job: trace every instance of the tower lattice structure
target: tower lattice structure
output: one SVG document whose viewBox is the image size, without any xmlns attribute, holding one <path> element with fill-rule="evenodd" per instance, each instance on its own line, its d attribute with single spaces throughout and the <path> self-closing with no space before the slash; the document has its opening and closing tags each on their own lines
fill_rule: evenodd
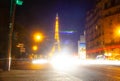
<svg viewBox="0 0 120 81">
<path fill-rule="evenodd" d="M 61 48 L 60 47 L 60 42 L 59 29 L 59 19 L 58 14 L 56 14 L 55 27 L 55 31 L 54 40 L 54 44 L 52 50 L 52 54 L 56 52 L 60 52 Z"/>
</svg>

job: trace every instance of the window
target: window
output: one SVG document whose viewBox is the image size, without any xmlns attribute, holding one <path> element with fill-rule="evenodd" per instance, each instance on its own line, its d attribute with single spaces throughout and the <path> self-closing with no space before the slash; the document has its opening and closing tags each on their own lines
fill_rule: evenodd
<svg viewBox="0 0 120 81">
<path fill-rule="evenodd" d="M 105 9 L 107 9 L 108 8 L 107 3 L 105 3 L 104 8 Z"/>
</svg>

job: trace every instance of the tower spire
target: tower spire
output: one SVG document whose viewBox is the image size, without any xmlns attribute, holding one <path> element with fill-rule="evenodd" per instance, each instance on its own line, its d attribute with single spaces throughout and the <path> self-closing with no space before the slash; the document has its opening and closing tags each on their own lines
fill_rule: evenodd
<svg viewBox="0 0 120 81">
<path fill-rule="evenodd" d="M 59 31 L 59 21 L 58 12 L 56 15 L 55 28 L 55 38 L 54 36 L 55 42 L 56 50 L 60 51 L 60 44 Z"/>
<path fill-rule="evenodd" d="M 55 28 L 55 38 L 54 36 L 55 41 L 59 42 L 59 21 L 58 12 L 56 15 Z"/>
<path fill-rule="evenodd" d="M 58 17 L 58 13 L 56 13 L 56 17 Z"/>
<path fill-rule="evenodd" d="M 59 31 L 59 20 L 58 13 L 56 13 L 55 26 L 55 31 L 54 38 L 55 42 L 54 40 L 54 45 L 52 49 L 52 54 L 57 51 L 58 52 L 59 52 L 61 48 L 60 49 L 60 44 Z"/>
</svg>

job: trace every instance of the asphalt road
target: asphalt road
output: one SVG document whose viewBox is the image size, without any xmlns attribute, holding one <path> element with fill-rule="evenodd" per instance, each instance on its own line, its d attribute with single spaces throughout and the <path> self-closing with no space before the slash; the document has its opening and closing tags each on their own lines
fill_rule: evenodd
<svg viewBox="0 0 120 81">
<path fill-rule="evenodd" d="M 77 67 L 73 70 L 70 70 L 65 73 L 67 73 L 73 76 L 82 80 L 83 81 L 120 81 L 120 66 L 116 66 L 106 65 L 88 65 L 84 66 L 81 66 Z"/>
<path fill-rule="evenodd" d="M 10 72 L 4 71 L 1 70 L 0 73 L 0 81 L 120 81 L 120 66 L 103 65 L 84 65 L 74 66 L 74 68 L 70 68 L 66 70 L 59 70 L 52 68 L 52 66 L 48 64 L 38 64 L 40 65 L 25 63 L 27 64 L 22 63 L 24 64 L 16 64 L 12 65 L 11 71 Z"/>
</svg>

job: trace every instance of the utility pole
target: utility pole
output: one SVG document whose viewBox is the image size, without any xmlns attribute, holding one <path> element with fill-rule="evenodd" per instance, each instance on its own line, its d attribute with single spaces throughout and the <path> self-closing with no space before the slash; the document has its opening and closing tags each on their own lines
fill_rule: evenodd
<svg viewBox="0 0 120 81">
<path fill-rule="evenodd" d="M 14 23 L 15 14 L 16 4 L 18 5 L 22 5 L 23 2 L 19 0 L 11 0 L 10 9 L 10 17 L 9 30 L 9 34 L 8 47 L 8 51 L 7 60 L 6 64 L 7 62 L 5 69 L 5 70 L 10 71 L 11 63 L 11 59 L 13 58 L 11 58 L 12 44 L 13 33 Z"/>
</svg>

